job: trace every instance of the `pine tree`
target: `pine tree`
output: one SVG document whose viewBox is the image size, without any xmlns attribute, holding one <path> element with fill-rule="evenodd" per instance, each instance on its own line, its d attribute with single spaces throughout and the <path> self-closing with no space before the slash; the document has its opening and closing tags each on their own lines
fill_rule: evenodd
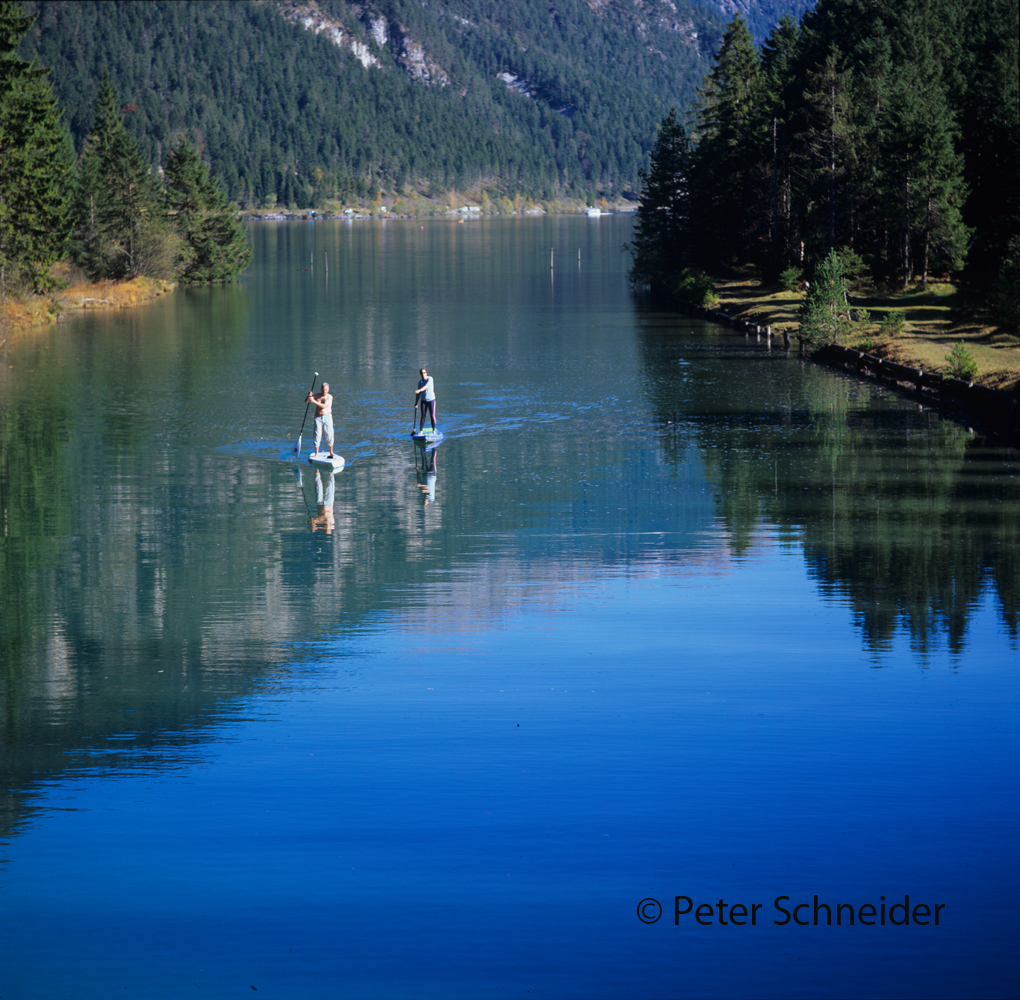
<svg viewBox="0 0 1020 1000">
<path fill-rule="evenodd" d="M 760 61 L 748 28 L 738 13 L 729 26 L 716 57 L 716 65 L 708 76 L 700 93 L 701 103 L 697 126 L 698 140 L 692 172 L 697 179 L 697 227 L 705 257 L 709 263 L 725 263 L 747 260 L 766 226 L 767 214 L 761 212 L 761 203 L 769 198 L 763 189 L 760 165 L 766 142 L 765 127 L 761 112 L 765 97 Z"/>
<path fill-rule="evenodd" d="M 766 170 L 770 191 L 768 249 L 762 262 L 766 279 L 776 279 L 793 259 L 793 199 L 794 189 L 792 171 L 791 110 L 795 105 L 795 64 L 801 40 L 800 26 L 790 14 L 785 14 L 763 44 L 761 50 L 761 62 L 764 75 L 764 96 L 762 115 L 771 149 L 771 161 Z"/>
<path fill-rule="evenodd" d="M 45 71 L 16 57 L 14 49 L 35 18 L 24 15 L 20 3 L 0 2 L 0 297 L 5 296 L 10 282 L 26 282 L 39 292 L 50 284 L 48 267 L 60 257 L 69 229 L 69 184 L 74 152 Z"/>
<path fill-rule="evenodd" d="M 142 275 L 161 278 L 173 278 L 177 261 L 183 253 L 182 240 L 169 224 L 162 209 L 160 188 L 142 157 L 137 141 L 126 130 L 119 101 L 107 76 L 102 83 L 96 103 L 96 122 L 81 159 L 74 211 L 76 226 L 72 241 L 72 254 L 92 279 L 106 278 L 117 280 Z"/>
<path fill-rule="evenodd" d="M 852 313 L 848 305 L 847 284 L 842 264 L 836 250 L 832 250 L 817 268 L 806 299 L 798 312 L 802 339 L 816 345 L 839 344 L 847 339 L 859 321 Z"/>
<path fill-rule="evenodd" d="M 937 31 L 924 4 L 915 1 L 903 44 L 907 56 L 898 67 L 891 88 L 892 101 L 886 172 L 886 195 L 891 207 L 899 206 L 900 268 L 903 287 L 908 286 L 919 264 L 925 284 L 930 264 L 938 264 L 954 269 L 963 265 L 969 232 L 963 223 L 960 209 L 964 199 L 963 160 L 956 150 L 958 130 L 949 100 L 942 66 L 937 58 Z"/>
<path fill-rule="evenodd" d="M 168 158 L 166 169 L 166 200 L 175 226 L 185 242 L 186 248 L 179 265 L 179 280 L 194 283 L 232 280 L 248 263 L 252 255 L 244 228 L 237 218 L 236 208 L 227 202 L 198 151 L 189 138 L 183 136 Z"/>
<path fill-rule="evenodd" d="M 849 191 L 854 173 L 856 151 L 861 146 L 855 120 L 856 98 L 852 71 L 842 67 L 842 54 L 833 47 L 827 53 L 824 63 L 808 75 L 808 88 L 804 95 L 805 128 L 797 138 L 802 152 L 801 163 L 808 191 L 807 227 L 819 256 L 851 238 L 850 205 L 852 196 Z"/>
<path fill-rule="evenodd" d="M 650 169 L 641 173 L 643 186 L 632 240 L 629 247 L 632 258 L 630 277 L 632 284 L 662 288 L 671 284 L 689 259 L 691 234 L 688 177 L 690 165 L 690 147 L 687 134 L 672 109 L 661 125 L 650 158 Z"/>
<path fill-rule="evenodd" d="M 1017 24 L 1020 19 L 1017 0 L 985 0 L 970 6 L 967 22 L 960 33 L 965 42 L 966 87 L 962 87 L 955 102 L 962 139 L 959 147 L 965 156 L 965 178 L 970 192 L 964 210 L 965 221 L 975 232 L 967 266 L 971 276 L 985 282 L 995 278 L 1012 236 L 1020 235 L 1020 56 Z"/>
</svg>

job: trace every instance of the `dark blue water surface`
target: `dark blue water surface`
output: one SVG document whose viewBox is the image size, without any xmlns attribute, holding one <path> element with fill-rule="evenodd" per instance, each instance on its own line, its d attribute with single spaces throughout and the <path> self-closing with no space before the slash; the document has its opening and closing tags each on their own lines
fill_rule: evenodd
<svg viewBox="0 0 1020 1000">
<path fill-rule="evenodd" d="M 1017 457 L 907 400 L 700 321 L 656 311 L 628 295 L 621 249 L 630 219 L 565 218 L 263 224 L 251 231 L 256 261 L 235 287 L 184 290 L 140 310 L 98 314 L 8 341 L 0 350 L 0 766 L 0 998 L 342 997 L 1006 997 L 1018 991 L 1016 899 L 1020 463 Z M 332 384 L 343 471 L 331 480 L 292 455 L 314 371 Z M 424 453 L 408 439 L 419 366 L 435 376 L 442 446 Z"/>
</svg>

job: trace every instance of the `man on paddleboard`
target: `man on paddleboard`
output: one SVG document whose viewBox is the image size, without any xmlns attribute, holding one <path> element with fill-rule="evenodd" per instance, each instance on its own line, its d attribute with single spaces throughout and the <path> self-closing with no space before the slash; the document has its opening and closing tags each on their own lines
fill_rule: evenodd
<svg viewBox="0 0 1020 1000">
<path fill-rule="evenodd" d="M 321 440 L 324 436 L 329 450 L 328 457 L 335 458 L 333 449 L 334 441 L 334 435 L 332 419 L 332 408 L 333 398 L 329 391 L 329 383 L 322 382 L 320 394 L 316 395 L 310 390 L 306 398 L 306 403 L 311 402 L 316 406 L 317 410 L 314 422 L 315 431 L 314 442 L 314 453 L 318 453 Z"/>
<path fill-rule="evenodd" d="M 420 420 L 419 433 L 424 430 L 426 409 L 430 414 L 432 432 L 436 432 L 436 401 L 434 383 L 425 368 L 420 368 L 420 378 L 416 392 L 416 398 L 420 405 Z"/>
</svg>

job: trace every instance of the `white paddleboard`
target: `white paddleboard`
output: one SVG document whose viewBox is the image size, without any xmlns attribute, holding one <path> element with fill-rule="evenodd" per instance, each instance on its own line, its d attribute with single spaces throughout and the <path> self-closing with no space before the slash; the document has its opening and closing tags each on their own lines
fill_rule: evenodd
<svg viewBox="0 0 1020 1000">
<path fill-rule="evenodd" d="M 314 466 L 336 470 L 340 469 L 345 465 L 345 460 L 342 456 L 336 455 L 330 459 L 328 453 L 322 452 L 313 452 L 308 457 L 309 463 Z"/>
</svg>

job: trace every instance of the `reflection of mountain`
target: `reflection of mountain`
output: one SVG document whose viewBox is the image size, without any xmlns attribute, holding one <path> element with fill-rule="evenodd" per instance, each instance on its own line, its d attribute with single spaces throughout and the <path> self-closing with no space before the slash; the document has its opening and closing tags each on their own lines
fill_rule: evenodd
<svg viewBox="0 0 1020 1000">
<path fill-rule="evenodd" d="M 968 624 L 986 589 L 994 590 L 1008 632 L 1016 638 L 1020 621 L 1020 566 L 1015 543 L 1020 534 L 1020 484 L 1015 453 L 980 442 L 960 427 L 885 394 L 881 389 L 784 358 L 739 335 L 684 318 L 648 313 L 641 323 L 646 386 L 653 408 L 665 426 L 661 448 L 670 459 L 678 446 L 697 445 L 721 516 L 738 551 L 747 546 L 752 532 L 766 523 L 802 546 L 811 572 L 823 591 L 846 598 L 870 649 L 885 649 L 898 628 L 906 628 L 916 649 L 922 653 L 944 640 L 954 653 L 963 649 Z M 699 378 L 686 379 L 684 360 L 697 359 Z"/>
<path fill-rule="evenodd" d="M 218 454 L 200 439 L 217 399 L 222 325 L 217 321 L 197 323 L 199 331 L 162 350 L 159 315 L 148 315 L 152 339 L 145 357 L 123 348 L 131 336 L 72 339 L 84 353 L 76 358 L 37 345 L 15 360 L 44 368 L 56 402 L 44 408 L 15 382 L 6 382 L 0 428 L 0 502 L 7 536 L 0 538 L 0 720 L 3 726 L 4 797 L 0 806 L 0 835 L 13 833 L 31 812 L 35 792 L 69 770 L 173 766 L 197 753 L 211 730 L 237 710 L 238 700 L 265 686 L 310 640 L 361 632 L 383 613 L 410 630 L 444 612 L 444 630 L 466 631 L 489 627 L 520 607 L 555 607 L 557 588 L 607 571 L 654 572 L 661 565 L 727 559 L 726 543 L 714 530 L 702 481 L 663 480 L 661 459 L 648 452 L 644 478 L 620 470 L 606 441 L 591 441 L 585 474 L 542 483 L 575 447 L 559 423 L 536 439 L 520 436 L 464 438 L 441 455 L 432 502 L 424 505 L 417 449 L 409 442 L 392 445 L 336 476 L 332 533 L 308 530 L 318 504 L 313 471 L 303 466 L 301 486 L 286 462 Z M 658 530 L 640 531 L 642 519 L 652 515 Z M 175 313 L 166 327 L 182 329 Z"/>
</svg>

